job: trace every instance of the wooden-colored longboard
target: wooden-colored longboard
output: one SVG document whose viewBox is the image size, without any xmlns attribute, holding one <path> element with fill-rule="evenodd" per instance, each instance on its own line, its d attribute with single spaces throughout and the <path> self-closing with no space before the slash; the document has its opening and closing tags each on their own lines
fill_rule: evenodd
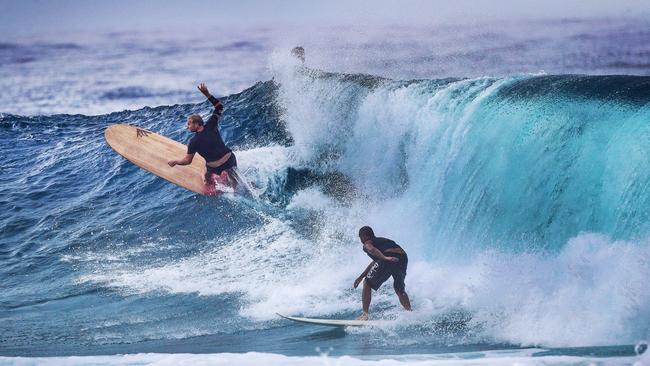
<svg viewBox="0 0 650 366">
<path fill-rule="evenodd" d="M 205 160 L 196 153 L 190 165 L 170 167 L 167 161 L 183 158 L 187 152 L 186 146 L 178 142 L 153 132 L 130 125 L 122 124 L 116 124 L 108 127 L 105 131 L 105 138 L 109 146 L 126 159 L 143 169 L 179 186 L 203 195 L 216 195 L 224 192 L 217 187 L 226 185 L 225 176 L 216 177 L 217 186 L 204 184 Z"/>
<path fill-rule="evenodd" d="M 391 324 L 391 321 L 385 320 L 370 320 L 366 321 L 360 320 L 347 320 L 327 319 L 311 318 L 297 317 L 287 316 L 277 313 L 277 315 L 285 319 L 301 323 L 316 325 L 339 327 L 345 327 L 350 326 L 354 327 L 371 326 L 378 326 L 387 325 Z"/>
</svg>

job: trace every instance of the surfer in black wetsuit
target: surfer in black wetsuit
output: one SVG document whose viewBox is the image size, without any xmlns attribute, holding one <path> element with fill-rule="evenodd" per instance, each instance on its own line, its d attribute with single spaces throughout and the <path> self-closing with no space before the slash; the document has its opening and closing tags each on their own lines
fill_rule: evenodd
<svg viewBox="0 0 650 366">
<path fill-rule="evenodd" d="M 187 120 L 187 129 L 196 134 L 189 140 L 187 154 L 183 159 L 169 161 L 168 163 L 172 168 L 176 165 L 190 165 L 196 152 L 206 160 L 206 169 L 205 180 L 208 184 L 213 182 L 212 174 L 220 175 L 223 171 L 227 172 L 229 182 L 234 189 L 237 183 L 232 169 L 238 165 L 234 154 L 225 144 L 217 128 L 220 117 L 223 110 L 223 104 L 216 98 L 210 94 L 206 85 L 202 82 L 198 87 L 199 91 L 209 99 L 215 109 L 205 125 L 201 116 L 197 114 L 190 115 Z"/>
<path fill-rule="evenodd" d="M 357 288 L 360 283 L 365 279 L 362 293 L 362 299 L 363 313 L 356 319 L 361 320 L 368 320 L 368 312 L 372 294 L 371 289 L 377 290 L 389 277 L 393 276 L 393 286 L 401 304 L 406 310 L 411 310 L 410 300 L 405 290 L 405 285 L 404 281 L 406 274 L 408 259 L 406 252 L 397 244 L 392 240 L 380 237 L 376 237 L 372 229 L 368 226 L 364 226 L 359 231 L 359 238 L 363 245 L 363 251 L 373 260 L 359 277 L 354 282 L 353 287 Z"/>
</svg>

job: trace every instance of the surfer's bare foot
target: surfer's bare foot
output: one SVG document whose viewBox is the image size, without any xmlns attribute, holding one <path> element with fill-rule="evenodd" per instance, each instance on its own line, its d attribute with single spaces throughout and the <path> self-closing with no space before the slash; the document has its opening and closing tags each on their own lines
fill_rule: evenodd
<svg viewBox="0 0 650 366">
<path fill-rule="evenodd" d="M 356 320 L 367 321 L 368 319 L 368 313 L 363 312 L 360 316 L 356 318 Z"/>
</svg>

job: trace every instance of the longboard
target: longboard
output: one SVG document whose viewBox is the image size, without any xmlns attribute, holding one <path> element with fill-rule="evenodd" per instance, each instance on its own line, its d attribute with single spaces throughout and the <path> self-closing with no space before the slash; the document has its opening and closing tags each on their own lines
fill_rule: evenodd
<svg viewBox="0 0 650 366">
<path fill-rule="evenodd" d="M 327 326 L 340 327 L 345 327 L 349 326 L 353 327 L 374 326 L 383 326 L 388 325 L 394 322 L 387 320 L 370 320 L 366 321 L 360 320 L 348 320 L 326 319 L 313 318 L 297 317 L 287 316 L 277 313 L 275 313 L 279 316 L 285 319 L 301 323 L 307 324 Z"/>
<path fill-rule="evenodd" d="M 204 183 L 205 161 L 200 155 L 195 154 L 191 165 L 171 167 L 167 164 L 169 160 L 179 159 L 185 156 L 187 152 L 186 146 L 178 142 L 148 130 L 125 124 L 116 124 L 108 127 L 105 131 L 105 138 L 108 145 L 120 155 L 139 167 L 164 179 L 179 186 L 203 195 L 216 195 L 226 192 L 234 191 L 228 184 L 225 171 L 221 176 L 212 175 L 216 184 L 208 184 Z"/>
</svg>

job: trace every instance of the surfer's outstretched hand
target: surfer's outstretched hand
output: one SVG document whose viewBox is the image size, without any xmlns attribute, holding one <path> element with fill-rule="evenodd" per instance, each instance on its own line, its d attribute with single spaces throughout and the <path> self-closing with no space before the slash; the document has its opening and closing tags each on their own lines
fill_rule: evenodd
<svg viewBox="0 0 650 366">
<path fill-rule="evenodd" d="M 208 89 L 205 83 L 201 83 L 198 87 L 198 89 L 201 93 L 207 97 L 208 97 L 212 94 L 210 94 Z"/>
<path fill-rule="evenodd" d="M 357 288 L 358 286 L 364 278 L 365 277 L 359 277 L 354 281 L 353 288 Z"/>
</svg>

